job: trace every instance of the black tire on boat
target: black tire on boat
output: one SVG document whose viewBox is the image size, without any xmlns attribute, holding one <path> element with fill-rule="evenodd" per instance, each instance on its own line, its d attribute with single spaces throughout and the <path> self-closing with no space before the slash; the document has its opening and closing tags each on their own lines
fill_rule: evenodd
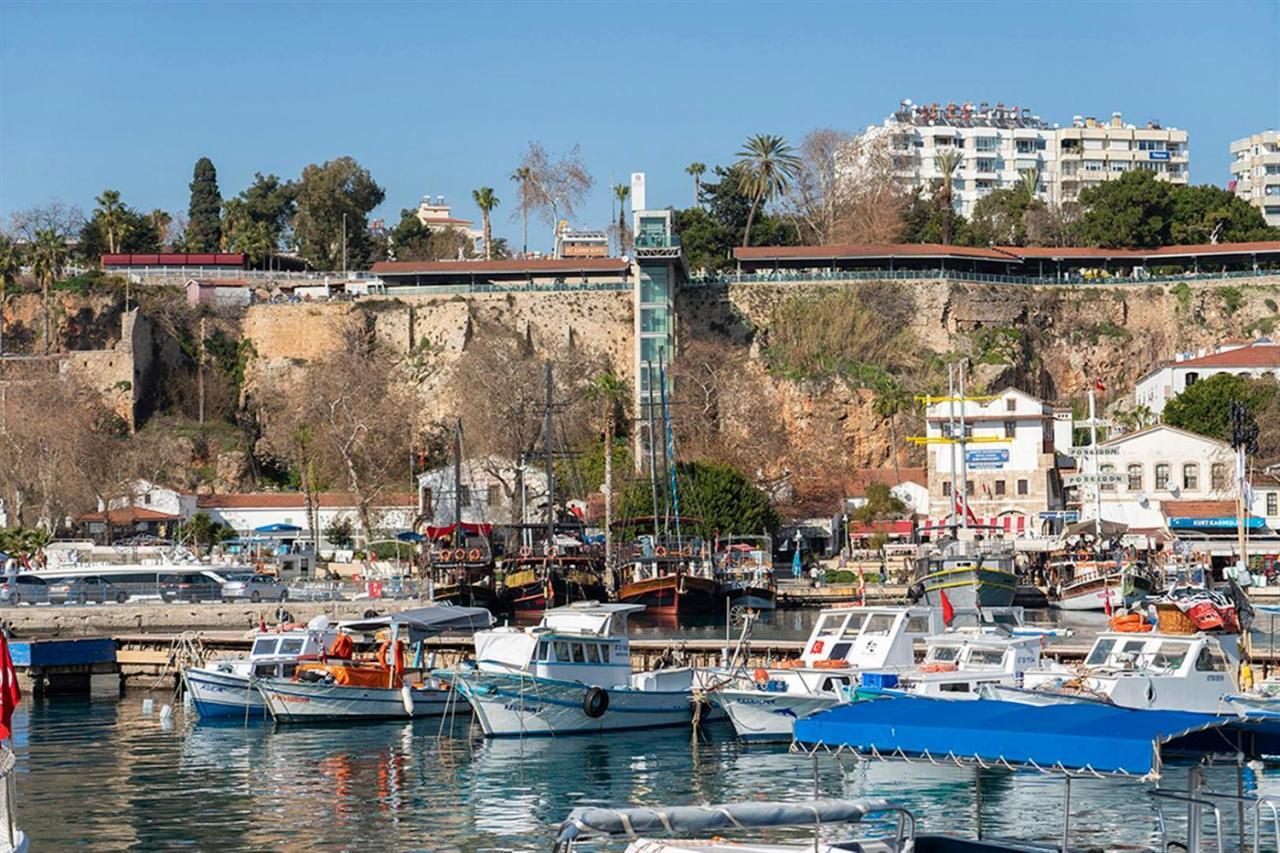
<svg viewBox="0 0 1280 853">
<path fill-rule="evenodd" d="M 362 618 L 368 619 L 375 618 L 380 614 L 375 610 L 370 609 L 365 611 Z"/>
<path fill-rule="evenodd" d="M 590 718 L 600 718 L 607 712 L 609 704 L 609 695 L 606 689 L 593 685 L 587 692 L 583 701 L 583 711 Z"/>
</svg>

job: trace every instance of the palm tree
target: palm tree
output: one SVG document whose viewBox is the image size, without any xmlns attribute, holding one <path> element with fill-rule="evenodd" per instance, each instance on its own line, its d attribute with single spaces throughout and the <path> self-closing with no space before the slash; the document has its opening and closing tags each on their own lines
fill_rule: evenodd
<svg viewBox="0 0 1280 853">
<path fill-rule="evenodd" d="M 50 286 L 61 276 L 67 255 L 65 240 L 55 229 L 42 229 L 36 232 L 32 258 L 32 273 L 40 284 L 42 292 L 44 349 L 47 354 L 51 351 L 49 293 Z"/>
<path fill-rule="evenodd" d="M 527 239 L 527 226 L 529 202 L 528 183 L 532 176 L 532 170 L 526 166 L 520 166 L 511 174 L 510 179 L 519 183 L 520 187 L 520 210 L 522 221 L 522 250 L 521 257 L 527 257 L 528 252 Z"/>
<path fill-rule="evenodd" d="M 758 134 L 749 138 L 736 156 L 740 158 L 736 165 L 740 170 L 740 191 L 752 200 L 751 206 L 743 236 L 743 248 L 749 245 L 751 228 L 757 212 L 761 205 L 784 193 L 796 176 L 800 168 L 800 161 L 783 137 L 769 134 Z"/>
<path fill-rule="evenodd" d="M 124 216 L 126 209 L 120 199 L 120 192 L 108 189 L 95 199 L 99 207 L 94 211 L 101 219 L 102 226 L 105 230 L 110 253 L 115 254 L 123 240 L 125 228 Z"/>
<path fill-rule="evenodd" d="M 483 187 L 473 191 L 473 199 L 482 212 L 483 232 L 483 239 L 485 247 L 485 260 L 492 260 L 492 234 L 490 213 L 500 202 L 492 187 Z"/>
<path fill-rule="evenodd" d="M 605 525 L 605 581 L 607 590 L 612 593 L 614 584 L 612 557 L 613 458 L 618 411 L 626 400 L 627 391 L 625 382 L 609 370 L 596 376 L 587 390 L 588 398 L 601 403 L 605 422 L 604 461 Z"/>
<path fill-rule="evenodd" d="M 626 201 L 630 194 L 630 186 L 626 184 L 617 184 L 612 187 L 614 195 L 619 204 L 617 228 L 618 232 L 618 242 L 619 256 L 627 252 L 627 229 L 625 211 Z"/>
<path fill-rule="evenodd" d="M 1036 199 L 1040 180 L 1040 170 L 1034 167 L 1020 171 L 1020 178 L 1017 186 L 1020 193 L 1024 198 L 1028 204 Z"/>
<path fill-rule="evenodd" d="M 693 177 L 695 186 L 695 207 L 700 206 L 700 179 L 706 170 L 706 165 L 700 162 L 695 161 L 686 168 L 685 172 Z"/>
<path fill-rule="evenodd" d="M 873 404 L 873 411 L 879 416 L 887 420 L 890 432 L 892 448 L 892 458 L 896 479 L 901 482 L 900 466 L 896 433 L 896 417 L 906 408 L 910 401 L 910 397 L 898 382 L 891 378 L 887 378 L 876 387 L 876 398 Z"/>
<path fill-rule="evenodd" d="M 961 153 L 953 148 L 937 152 L 934 159 L 936 168 L 941 173 L 939 199 L 941 204 L 942 238 L 943 244 L 950 244 L 952 236 L 951 232 L 953 211 L 953 183 L 955 174 L 961 164 Z"/>
</svg>

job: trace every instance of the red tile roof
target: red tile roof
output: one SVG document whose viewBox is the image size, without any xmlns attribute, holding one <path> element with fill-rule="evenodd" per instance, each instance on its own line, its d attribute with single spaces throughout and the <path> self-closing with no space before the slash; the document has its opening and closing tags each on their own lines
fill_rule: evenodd
<svg viewBox="0 0 1280 853">
<path fill-rule="evenodd" d="M 1017 261 L 1016 257 L 1003 250 L 994 248 L 982 248 L 935 244 L 885 244 L 881 245 L 831 245 L 809 246 L 738 247 L 733 250 L 734 258 L 740 260 L 807 259 L 826 260 L 837 258 L 942 257 L 970 258 L 1012 262 Z"/>
<path fill-rule="evenodd" d="M 1162 513 L 1167 517 L 1202 518 L 1235 517 L 1237 509 L 1236 502 L 1231 500 L 1184 500 L 1178 501 L 1166 500 L 1161 502 Z"/>
<path fill-rule="evenodd" d="M 1263 367 L 1280 368 L 1280 344 L 1270 343 L 1256 343 L 1249 346 L 1174 362 L 1170 366 L 1179 368 L 1190 367 L 1219 367 L 1234 368 Z"/>
<path fill-rule="evenodd" d="M 922 467 L 902 467 L 899 472 L 891 468 L 869 468 L 853 470 L 844 485 L 845 496 L 856 497 L 864 496 L 868 485 L 872 483 L 880 483 L 892 487 L 905 482 L 909 482 L 928 487 L 927 470 Z"/>
<path fill-rule="evenodd" d="M 110 524 L 134 524 L 138 522 L 159 521 L 180 521 L 180 516 L 139 507 L 121 507 L 107 511 L 106 516 Z M 77 520 L 84 522 L 104 521 L 104 513 L 100 511 L 78 516 Z"/>
<path fill-rule="evenodd" d="M 302 492 L 261 492 L 198 496 L 197 507 L 204 509 L 268 509 L 305 507 L 305 498 Z M 347 508 L 356 506 L 357 502 L 354 494 L 342 492 L 324 492 L 316 495 L 317 504 L 322 508 Z M 417 507 L 418 495 L 409 493 L 383 495 L 372 503 L 377 508 L 397 507 Z"/>
<path fill-rule="evenodd" d="M 598 272 L 625 272 L 629 262 L 619 258 L 590 259 L 532 259 L 489 261 L 384 261 L 375 263 L 372 268 L 373 273 L 470 274 L 474 275 L 523 273 L 534 274 Z"/>
</svg>

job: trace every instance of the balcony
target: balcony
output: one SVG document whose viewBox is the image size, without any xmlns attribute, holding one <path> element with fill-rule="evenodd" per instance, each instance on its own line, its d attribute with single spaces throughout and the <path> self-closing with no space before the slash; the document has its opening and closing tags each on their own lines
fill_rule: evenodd
<svg viewBox="0 0 1280 853">
<path fill-rule="evenodd" d="M 635 255 L 637 259 L 663 259 L 680 257 L 680 240 L 678 236 L 661 232 L 643 232 L 636 235 L 634 242 Z"/>
</svg>

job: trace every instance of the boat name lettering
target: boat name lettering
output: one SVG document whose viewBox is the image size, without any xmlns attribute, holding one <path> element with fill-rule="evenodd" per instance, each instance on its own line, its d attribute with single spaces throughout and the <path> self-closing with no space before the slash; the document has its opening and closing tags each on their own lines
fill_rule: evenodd
<svg viewBox="0 0 1280 853">
<path fill-rule="evenodd" d="M 311 701 L 310 697 L 304 696 L 282 695 L 278 697 L 282 702 L 297 703 L 308 703 Z"/>
</svg>

